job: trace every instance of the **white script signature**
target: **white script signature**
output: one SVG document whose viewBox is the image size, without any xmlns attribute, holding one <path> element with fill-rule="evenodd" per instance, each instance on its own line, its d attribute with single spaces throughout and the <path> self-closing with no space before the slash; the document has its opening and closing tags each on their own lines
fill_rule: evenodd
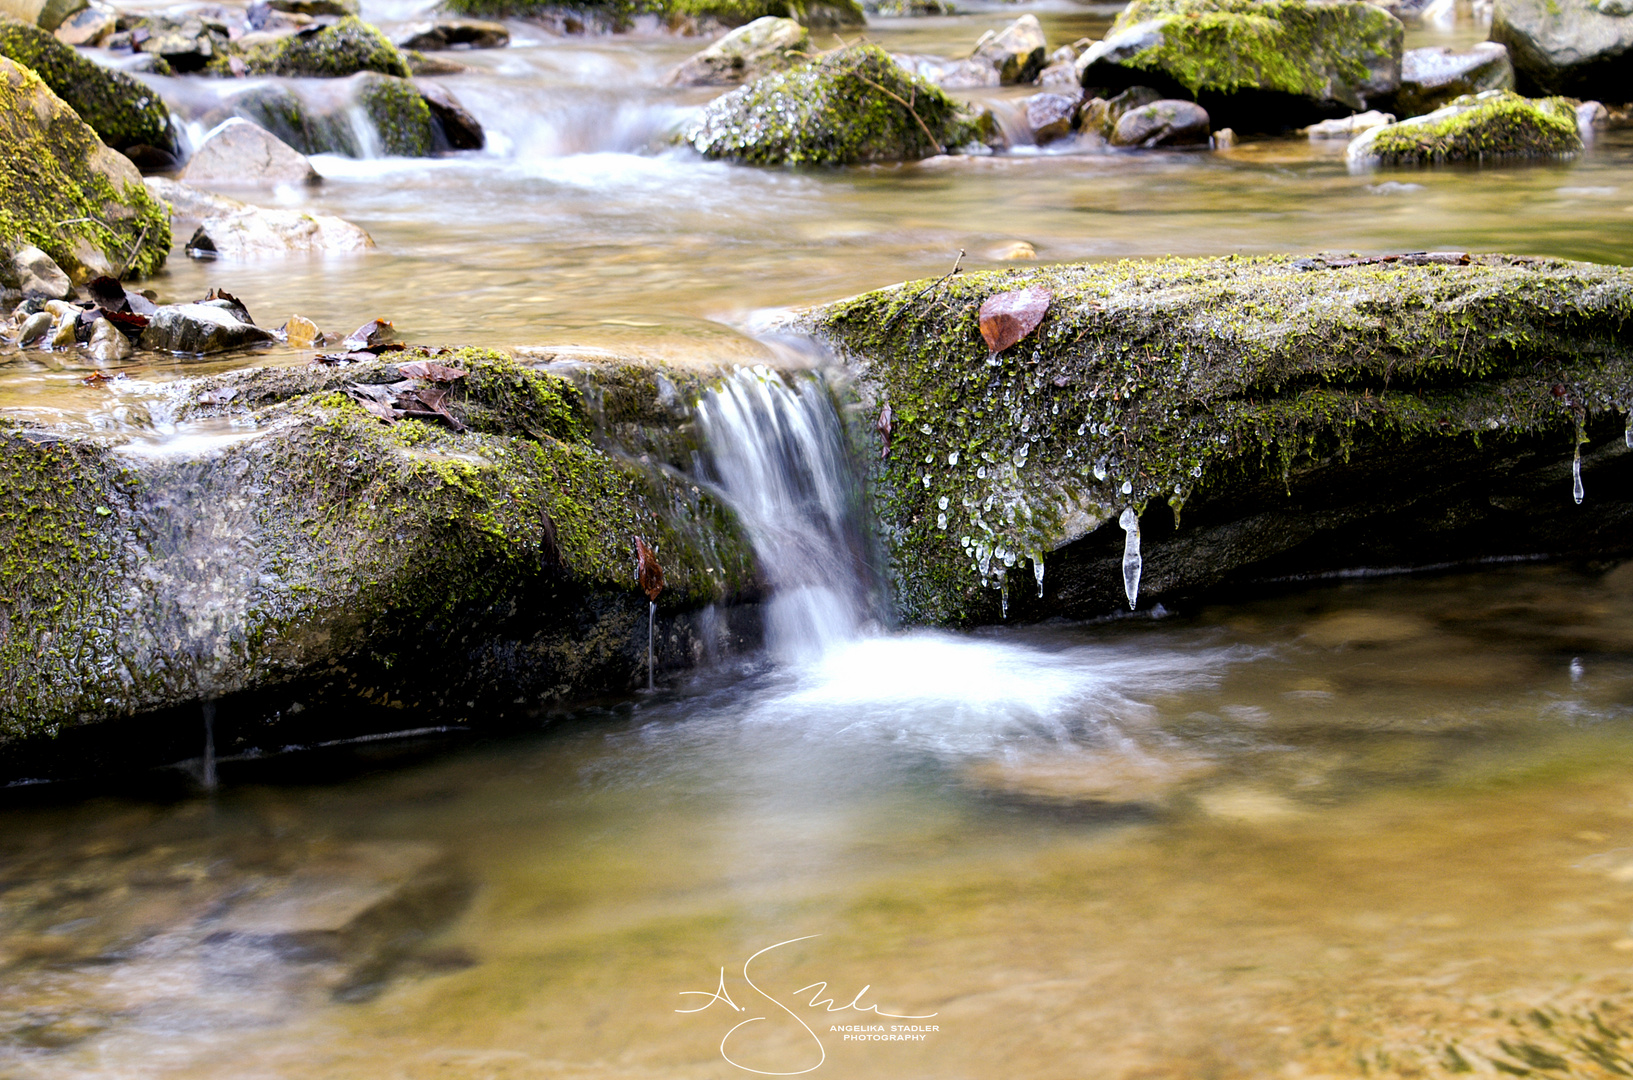
<svg viewBox="0 0 1633 1080">
<path fill-rule="evenodd" d="M 766 1020 L 767 1016 L 752 1016 L 738 1022 L 727 1031 L 720 1043 L 721 1056 L 729 1063 L 747 1072 L 773 1076 L 792 1076 L 812 1072 L 826 1061 L 826 1053 L 821 1040 L 809 1024 L 790 1008 L 755 983 L 750 970 L 755 960 L 776 949 L 820 936 L 808 935 L 776 943 L 751 955 L 743 964 L 743 979 L 754 992 L 797 1022 L 810 1038 L 819 1056 L 817 1062 L 807 1068 L 781 1071 L 754 1068 L 733 1059 L 729 1046 L 734 1034 L 747 1025 Z M 809 1008 L 823 1008 L 828 1014 L 850 1010 L 894 1019 L 917 1020 L 932 1018 L 938 1014 L 907 1015 L 884 1012 L 875 1005 L 865 1005 L 861 1002 L 872 986 L 864 986 L 847 1005 L 835 1005 L 833 997 L 823 997 L 827 992 L 827 982 L 817 982 L 791 992 L 794 996 L 810 994 Z M 707 1001 L 695 1008 L 674 1010 L 678 1013 L 697 1013 L 722 1003 L 738 1014 L 752 1011 L 732 1000 L 727 989 L 725 970 L 722 966 L 715 991 L 682 991 L 679 995 L 706 997 Z"/>
</svg>

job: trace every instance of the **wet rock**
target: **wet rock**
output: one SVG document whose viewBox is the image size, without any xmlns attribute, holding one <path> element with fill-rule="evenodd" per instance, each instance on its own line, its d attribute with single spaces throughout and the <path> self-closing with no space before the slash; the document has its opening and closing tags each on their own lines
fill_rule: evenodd
<svg viewBox="0 0 1633 1080">
<path fill-rule="evenodd" d="M 1490 39 L 1506 46 L 1514 66 L 1519 89 L 1529 94 L 1560 94 L 1620 103 L 1633 99 L 1627 76 L 1628 65 L 1633 62 L 1633 5 L 1620 0 L 1496 0 Z"/>
<path fill-rule="evenodd" d="M 134 351 L 127 336 L 117 328 L 107 318 L 99 318 L 92 323 L 90 340 L 87 345 L 87 353 L 94 360 L 100 363 L 115 363 L 129 358 Z"/>
<path fill-rule="evenodd" d="M 155 197 L 171 206 L 171 226 L 176 234 L 192 236 L 187 245 L 191 254 L 196 249 L 214 257 L 231 260 L 247 260 L 296 254 L 346 254 L 372 249 L 373 241 L 363 229 L 336 217 L 286 209 L 258 207 L 162 178 L 148 178 L 146 184 Z"/>
<path fill-rule="evenodd" d="M 1213 132 L 1210 141 L 1212 148 L 1219 151 L 1229 150 L 1237 146 L 1238 140 L 1234 131 L 1229 128 L 1220 128 Z"/>
<path fill-rule="evenodd" d="M 1024 241 L 1013 241 L 992 249 L 987 252 L 989 258 L 999 261 L 1019 261 L 1037 259 L 1037 251 L 1031 243 Z"/>
<path fill-rule="evenodd" d="M 329 16 L 335 17 L 356 16 L 360 13 L 357 0 L 267 0 L 268 7 L 276 11 L 312 17 Z"/>
<path fill-rule="evenodd" d="M 1159 100 L 1124 113 L 1117 122 L 1109 141 L 1115 146 L 1131 148 L 1154 148 L 1168 146 L 1208 145 L 1211 127 L 1208 113 L 1194 102 L 1178 100 Z"/>
<path fill-rule="evenodd" d="M 1079 102 L 1077 97 L 1058 94 L 1040 93 L 1027 98 L 1024 103 L 1027 123 L 1037 143 L 1041 145 L 1070 135 L 1075 121 Z"/>
<path fill-rule="evenodd" d="M 379 30 L 351 15 L 330 26 L 311 28 L 274 42 L 259 45 L 243 50 L 242 61 L 246 73 L 304 77 L 337 78 L 368 71 L 384 75 L 408 78 L 411 73 L 403 54 Z M 216 74 L 230 74 L 226 69 L 216 68 Z"/>
<path fill-rule="evenodd" d="M 1084 102 L 1079 113 L 1079 129 L 1109 140 L 1117 124 L 1126 113 L 1164 99 L 1159 92 L 1149 87 L 1134 86 L 1109 99 L 1095 97 Z"/>
<path fill-rule="evenodd" d="M 291 348 L 306 349 L 324 345 L 325 337 L 314 322 L 299 315 L 291 315 L 284 327 L 285 341 Z"/>
<path fill-rule="evenodd" d="M 99 45 L 116 30 L 117 13 L 105 4 L 93 3 L 64 20 L 54 31 L 54 36 L 64 44 L 73 47 L 90 47 Z"/>
<path fill-rule="evenodd" d="M 510 38 L 508 30 L 502 23 L 473 20 L 440 20 L 415 23 L 394 42 L 400 49 L 433 52 L 454 48 L 471 49 L 492 49 L 508 46 Z"/>
<path fill-rule="evenodd" d="M 1287 0 L 1134 0 L 1117 18 L 1104 39 L 1090 47 L 1077 61 L 1078 80 L 1085 88 L 1118 90 L 1135 85 L 1155 86 L 1166 97 L 1195 99 L 1220 124 L 1241 131 L 1277 131 L 1364 109 L 1398 89 L 1404 29 L 1399 21 L 1374 5 L 1355 0 L 1321 3 Z"/>
<path fill-rule="evenodd" d="M 273 187 L 284 184 L 305 185 L 319 183 L 320 179 L 306 157 L 265 130 L 242 118 L 233 118 L 223 122 L 207 133 L 179 177 L 185 183 L 221 187 Z"/>
<path fill-rule="evenodd" d="M 405 50 L 404 55 L 413 76 L 422 77 L 464 74 L 472 70 L 467 66 L 456 62 L 444 56 L 428 56 L 415 50 Z"/>
<path fill-rule="evenodd" d="M 939 284 L 933 303 L 914 299 L 930 282 L 908 283 L 829 305 L 794 320 L 834 349 L 855 382 L 863 431 L 884 399 L 896 410 L 891 454 L 861 446 L 900 609 L 908 623 L 997 623 L 1007 573 L 1010 620 L 1099 615 L 1125 607 L 1122 511 L 1135 511 L 1143 534 L 1140 606 L 1268 581 L 1368 567 L 1415 567 L 1515 556 L 1614 558 L 1633 547 L 1633 458 L 1625 444 L 1624 403 L 1633 396 L 1633 348 L 1616 329 L 1633 307 L 1633 270 L 1545 259 L 1446 252 L 1394 257 L 1174 259 L 965 273 Z M 1049 289 L 1053 300 L 1037 330 L 992 364 L 976 313 L 992 296 L 1036 286 Z M 1596 506 L 1570 511 L 1571 456 L 1580 416 L 1584 483 Z M 1044 560 L 1043 598 L 1033 586 L 1033 558 Z M 1447 324 L 1457 325 L 1458 352 L 1446 349 Z"/>
<path fill-rule="evenodd" d="M 862 7 L 867 14 L 885 17 L 924 17 L 956 14 L 956 6 L 947 0 L 863 0 Z"/>
<path fill-rule="evenodd" d="M 677 67 L 666 80 L 669 85 L 685 86 L 704 85 L 736 85 L 790 67 L 807 59 L 806 54 L 809 50 L 809 31 L 794 20 L 767 16 L 736 29 Z"/>
<path fill-rule="evenodd" d="M 0 0 L 0 15 L 49 31 L 55 30 L 68 18 L 83 7 L 83 0 Z"/>
<path fill-rule="evenodd" d="M 1326 120 L 1303 129 L 1303 133 L 1311 140 L 1351 140 L 1364 132 L 1396 122 L 1396 115 L 1373 110 L 1346 117 Z"/>
<path fill-rule="evenodd" d="M 843 164 L 920 159 L 971 143 L 983 143 L 996 137 L 994 122 L 961 106 L 936 87 L 905 70 L 878 46 L 853 45 L 787 71 L 768 76 L 712 101 L 685 138 L 703 156 L 759 164 Z"/>
<path fill-rule="evenodd" d="M 1576 115 L 1579 133 L 1585 143 L 1593 137 L 1593 133 L 1609 126 L 1610 119 L 1609 112 L 1601 102 L 1587 101 L 1576 106 Z"/>
<path fill-rule="evenodd" d="M 53 329 L 53 318 L 48 312 L 34 312 L 25 318 L 19 326 L 17 338 L 17 343 L 25 345 L 38 341 Z"/>
<path fill-rule="evenodd" d="M 951 60 L 942 57 L 904 54 L 892 56 L 898 64 L 918 77 L 946 90 L 961 90 L 1000 86 L 999 72 L 993 65 L 983 60 L 970 58 Z"/>
<path fill-rule="evenodd" d="M 23 294 L 25 298 L 42 300 L 61 299 L 72 295 L 72 284 L 67 274 L 43 251 L 32 245 L 23 245 L 11 253 L 0 271 L 0 283 Z"/>
<path fill-rule="evenodd" d="M 1401 85 L 1394 98 L 1396 113 L 1403 117 L 1422 115 L 1441 107 L 1459 97 L 1491 90 L 1511 90 L 1515 88 L 1514 72 L 1506 47 L 1494 42 L 1480 42 L 1467 51 L 1459 52 L 1445 46 L 1407 50 L 1403 55 Z"/>
<path fill-rule="evenodd" d="M 417 85 L 417 89 L 428 108 L 436 129 L 438 147 L 454 150 L 479 150 L 486 144 L 485 131 L 475 116 L 468 111 L 448 89 L 436 83 L 424 82 Z"/>
<path fill-rule="evenodd" d="M 116 149 L 139 144 L 173 151 L 175 143 L 168 110 L 157 93 L 129 76 L 100 66 L 44 30 L 0 18 L 0 56 L 34 72 L 106 144 Z"/>
<path fill-rule="evenodd" d="M 1183 789 L 1218 771 L 1218 762 L 1186 754 L 1130 753 L 1109 748 L 1098 752 L 1064 751 L 1050 755 L 1034 754 L 979 763 L 964 770 L 965 783 L 985 793 L 1048 806 L 1095 804 L 1131 807 L 1161 808 Z"/>
<path fill-rule="evenodd" d="M 273 335 L 260 327 L 241 321 L 223 307 L 205 303 L 160 306 L 149 318 L 149 322 L 140 339 L 140 346 L 146 350 L 186 355 L 206 355 L 250 347 L 272 341 Z"/>
<path fill-rule="evenodd" d="M 1346 153 L 1351 166 L 1439 164 L 1445 162 L 1492 162 L 1529 159 L 1554 159 L 1579 153 L 1583 147 L 1573 106 L 1563 99 L 1530 100 L 1506 91 L 1491 91 L 1476 97 L 1464 98 L 1430 114 L 1369 130 L 1351 143 Z"/>
<path fill-rule="evenodd" d="M 379 140 L 379 151 L 393 156 L 428 157 L 436 149 L 437 135 L 427 97 L 410 80 L 370 72 L 360 75 L 355 93 L 356 100 L 370 120 Z"/>
<path fill-rule="evenodd" d="M 0 244 L 37 247 L 73 279 L 81 282 L 102 274 L 149 274 L 161 267 L 170 247 L 170 233 L 162 209 L 148 194 L 134 165 L 105 145 L 87 125 L 30 70 L 0 58 L 0 193 Z"/>
<path fill-rule="evenodd" d="M 1000 85 L 1034 82 L 1043 67 L 1048 45 L 1040 23 L 1035 15 L 1027 14 L 1022 16 L 1001 31 L 987 31 L 976 43 L 970 59 L 990 64 L 998 74 Z"/>
<path fill-rule="evenodd" d="M 142 33 L 132 37 L 132 46 L 136 51 L 161 58 L 172 72 L 187 74 L 201 72 L 219 56 L 226 56 L 230 51 L 228 26 L 216 20 L 193 17 L 174 18 L 160 15 L 144 18 L 138 26 Z"/>
</svg>

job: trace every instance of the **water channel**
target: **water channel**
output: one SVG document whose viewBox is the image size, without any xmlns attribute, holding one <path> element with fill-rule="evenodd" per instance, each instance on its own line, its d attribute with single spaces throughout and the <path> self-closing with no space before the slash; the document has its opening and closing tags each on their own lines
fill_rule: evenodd
<svg viewBox="0 0 1633 1080">
<path fill-rule="evenodd" d="M 0 1078 L 717 1078 L 762 1074 L 872 1078 L 1628 1075 L 1633 1051 L 1633 567 L 1506 565 L 1410 578 L 1357 578 L 1094 622 L 953 632 L 892 629 L 871 573 L 826 383 L 764 372 L 729 382 L 702 404 L 714 480 L 742 514 L 777 587 L 766 654 L 733 657 L 662 687 L 504 736 L 435 733 L 221 762 L 214 795 L 177 768 L 90 787 L 0 790 Z M 701 43 L 659 35 L 560 39 L 518 22 L 509 49 L 459 54 L 473 71 L 444 80 L 489 129 L 489 149 L 433 160 L 317 158 L 322 187 L 278 197 L 364 225 L 379 247 L 364 256 L 251 264 L 173 260 L 151 287 L 170 300 L 226 287 L 271 325 L 296 311 L 340 331 L 384 315 L 411 341 L 500 345 L 579 344 L 757 364 L 776 355 L 751 335 L 757 314 L 948 270 L 989 264 L 1017 239 L 1049 262 L 1146 255 L 1466 248 L 1624 262 L 1633 248 L 1633 132 L 1609 132 L 1573 163 L 1355 175 L 1337 145 L 1265 138 L 1219 154 L 1038 151 L 839 171 L 762 170 L 707 164 L 666 141 L 709 93 L 664 89 L 662 75 Z M 73 361 L 27 354 L 0 367 L 0 406 L 14 415 L 169 435 L 163 386 L 185 366 L 139 355 L 125 384 L 86 388 Z M 875 20 L 867 35 L 895 50 L 953 55 L 1021 10 L 1037 10 L 1054 45 L 1102 32 L 1117 9 L 1057 3 L 919 20 Z M 203 114 L 222 87 L 155 79 L 183 116 Z M 1412 29 L 1407 46 L 1479 40 L 1468 24 Z"/>
</svg>

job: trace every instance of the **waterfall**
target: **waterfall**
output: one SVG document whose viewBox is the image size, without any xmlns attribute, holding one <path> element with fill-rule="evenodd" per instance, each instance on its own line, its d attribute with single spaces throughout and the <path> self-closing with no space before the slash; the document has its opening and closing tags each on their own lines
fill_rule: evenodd
<svg viewBox="0 0 1633 1080">
<path fill-rule="evenodd" d="M 834 646 L 858 638 L 871 619 L 871 593 L 865 529 L 860 525 L 860 489 L 829 388 L 820 376 L 810 373 L 782 373 L 760 367 L 740 370 L 702 398 L 698 410 L 707 450 L 706 465 L 722 494 L 743 523 L 771 591 L 766 620 L 767 643 L 772 654 L 782 660 L 811 661 Z"/>
</svg>

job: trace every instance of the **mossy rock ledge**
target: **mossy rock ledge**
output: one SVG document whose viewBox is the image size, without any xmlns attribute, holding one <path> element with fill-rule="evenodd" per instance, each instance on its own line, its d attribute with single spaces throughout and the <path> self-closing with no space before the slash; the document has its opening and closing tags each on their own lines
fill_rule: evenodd
<svg viewBox="0 0 1633 1080">
<path fill-rule="evenodd" d="M 750 548 L 728 510 L 649 451 L 644 462 L 610 449 L 599 407 L 570 380 L 495 351 L 464 350 L 435 358 L 470 373 L 449 386 L 446 407 L 469 431 L 411 417 L 388 425 L 364 409 L 348 387 L 395 383 L 412 352 L 345 368 L 258 368 L 176 384 L 178 422 L 232 423 L 235 433 L 201 450 L 154 452 L 117 439 L 7 424 L 0 432 L 0 553 L 0 776 L 75 774 L 197 757 L 200 702 L 216 700 L 217 743 L 223 753 L 437 723 L 496 724 L 597 695 L 646 683 L 648 598 L 635 584 L 633 535 L 653 546 L 668 582 L 658 601 L 656 645 L 660 673 L 757 637 L 757 579 Z M 648 399 L 670 403 L 642 414 L 676 455 L 689 458 L 696 374 L 606 359 L 577 372 L 592 381 L 601 371 L 629 410 Z"/>
<path fill-rule="evenodd" d="M 931 83 L 907 71 L 879 46 L 860 44 L 840 49 L 788 70 L 768 75 L 712 101 L 684 139 L 704 157 L 764 165 L 844 165 L 917 160 L 998 138 L 991 113 L 977 113 L 955 101 Z"/>
<path fill-rule="evenodd" d="M 1208 111 L 1215 127 L 1229 126 L 1238 131 L 1277 131 L 1359 111 L 1394 94 L 1400 85 L 1404 27 L 1394 16 L 1363 0 L 1132 0 L 1105 35 L 1078 58 L 1076 70 L 1080 83 L 1106 97 L 1134 85 L 1152 86 L 1166 97 L 1194 99 Z"/>
<path fill-rule="evenodd" d="M 800 314 L 795 324 L 828 343 L 850 370 L 858 400 L 854 433 L 872 444 L 871 493 L 902 616 L 914 624 L 996 623 L 1006 582 L 1009 618 L 1092 617 L 1124 610 L 1122 511 L 1133 508 L 1144 536 L 1140 608 L 1254 584 L 1368 569 L 1416 568 L 1520 557 L 1610 558 L 1633 550 L 1633 455 L 1623 439 L 1633 395 L 1633 270 L 1598 265 L 1497 255 L 1430 254 L 1385 261 L 1332 257 L 1138 261 L 983 273 L 880 290 Z M 1034 285 L 1053 290 L 1052 306 L 1030 336 L 990 360 L 977 313 L 989 296 Z M 1579 442 L 1585 501 L 1573 501 L 1572 460 Z M 886 403 L 892 411 L 888 449 L 878 425 Z"/>
</svg>

